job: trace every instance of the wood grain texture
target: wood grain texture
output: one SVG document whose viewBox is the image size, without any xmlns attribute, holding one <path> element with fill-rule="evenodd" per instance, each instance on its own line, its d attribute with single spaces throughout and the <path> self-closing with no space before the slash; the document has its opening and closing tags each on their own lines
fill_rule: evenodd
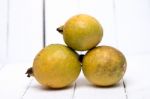
<svg viewBox="0 0 150 99">
<path fill-rule="evenodd" d="M 1 92 L 0 96 L 1 98 L 10 99 L 10 98 L 13 99 L 21 99 L 22 95 L 23 95 L 25 90 L 26 90 L 26 88 L 30 82 L 31 79 L 28 79 L 25 74 L 26 70 L 29 67 L 26 67 L 30 64 L 8 64 L 4 66 L 2 67 L 4 68 L 0 69 L 0 94 Z"/>
<path fill-rule="evenodd" d="M 150 56 L 150 50 L 149 41 L 150 33 L 149 35 L 150 29 L 149 31 L 150 25 L 150 4 L 149 0 L 125 0 L 121 1 L 119 0 L 115 0 L 116 4 L 116 21 L 117 33 L 116 37 L 118 41 L 118 48 L 124 53 L 127 58 L 128 65 L 127 70 L 124 81 L 125 81 L 126 87 L 126 91 L 128 98 L 129 99 L 146 99 L 150 97 L 148 94 L 149 90 L 150 80 L 148 76 L 150 73 L 148 72 L 149 68 L 149 64 L 148 60 Z"/>
<path fill-rule="evenodd" d="M 30 87 L 26 93 L 23 97 L 23 99 L 34 99 L 32 98 L 39 99 L 43 98 L 46 99 L 72 99 L 73 93 L 73 86 L 74 84 L 68 87 L 69 88 L 61 89 L 47 89 L 43 87 L 34 79 L 32 82 L 32 85 L 31 83 Z"/>
<path fill-rule="evenodd" d="M 126 99 L 126 93 L 125 95 L 122 79 L 117 85 L 110 87 L 101 87 L 95 86 L 88 82 L 82 73 L 81 74 L 79 78 L 76 83 L 78 84 L 76 84 L 76 88 L 75 92 L 74 97 L 73 99 L 94 99 L 92 98 L 97 99 L 101 98 L 104 99 Z"/>
<path fill-rule="evenodd" d="M 7 40 L 8 26 L 8 1 L 6 0 L 0 0 L 0 63 L 5 63 L 6 61 L 5 60 L 7 56 Z"/>
<path fill-rule="evenodd" d="M 18 62 L 22 63 L 32 61 L 37 52 L 42 48 L 42 10 L 42 0 L 10 0 L 10 7 L 9 20 L 9 34 L 7 35 L 8 37 L 8 57 L 10 62 Z"/>
<path fill-rule="evenodd" d="M 150 76 L 149 68 L 150 64 L 149 60 L 150 58 L 150 54 L 146 54 L 148 55 L 138 55 L 128 56 L 128 66 L 127 71 L 125 77 L 126 89 L 128 95 L 128 99 L 146 99 L 150 98 L 150 93 L 149 95 L 150 89 L 150 79 L 149 74 Z"/>
<path fill-rule="evenodd" d="M 116 17 L 117 25 L 116 23 L 117 31 L 117 37 L 116 37 L 118 41 L 119 48 L 127 55 L 145 54 L 150 53 L 149 39 L 150 35 L 150 4 L 149 0 L 115 0 L 116 2 Z"/>
</svg>

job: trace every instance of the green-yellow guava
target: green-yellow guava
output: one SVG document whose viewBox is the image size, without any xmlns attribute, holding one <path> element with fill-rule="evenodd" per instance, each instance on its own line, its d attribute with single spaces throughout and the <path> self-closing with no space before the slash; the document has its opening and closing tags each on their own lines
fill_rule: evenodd
<svg viewBox="0 0 150 99">
<path fill-rule="evenodd" d="M 108 86 L 113 85 L 119 82 L 123 76 L 126 70 L 126 67 L 127 65 L 125 56 L 117 49 L 109 46 L 100 46 L 96 47 L 87 52 L 85 56 L 83 58 L 83 67 L 82 69 L 84 74 L 88 81 L 89 81 L 95 85 L 100 86 Z"/>
<path fill-rule="evenodd" d="M 77 15 L 76 15 L 68 19 L 66 23 L 58 28 L 57 27 L 57 31 L 58 31 L 63 34 L 63 38 L 66 44 L 73 49 L 80 51 L 83 51 L 88 50 L 94 47 L 102 40 L 103 34 L 103 30 L 101 24 L 93 17 L 89 15 L 85 14 L 79 14 Z"/>
<path fill-rule="evenodd" d="M 39 83 L 43 85 L 44 86 L 51 88 L 62 88 L 68 86 L 74 82 L 77 78 L 79 74 L 81 69 L 81 65 L 79 59 L 78 54 L 71 49 L 66 46 L 59 44 L 51 44 L 40 51 L 35 58 L 33 64 L 32 68 L 28 69 L 27 74 L 29 75 L 27 76 L 33 75 Z"/>
</svg>

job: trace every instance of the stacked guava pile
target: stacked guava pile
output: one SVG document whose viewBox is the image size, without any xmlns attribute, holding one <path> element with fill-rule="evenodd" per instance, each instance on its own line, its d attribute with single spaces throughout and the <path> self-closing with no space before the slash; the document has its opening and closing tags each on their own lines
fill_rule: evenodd
<svg viewBox="0 0 150 99">
<path fill-rule="evenodd" d="M 62 88 L 68 86 L 74 82 L 78 77 L 80 73 L 81 68 L 86 79 L 92 83 L 93 85 L 102 86 L 110 86 L 115 84 L 119 82 L 123 76 L 126 70 L 126 60 L 124 55 L 117 49 L 113 47 L 104 45 L 98 46 L 97 45 L 101 42 L 103 35 L 103 30 L 101 24 L 94 17 L 84 14 L 80 14 L 72 17 L 63 25 L 56 30 L 61 33 L 62 33 L 64 41 L 67 45 L 59 44 L 52 44 L 42 49 L 36 56 L 33 63 L 33 66 L 27 70 L 28 77 L 33 76 L 34 76 L 39 83 L 44 86 L 51 88 Z M 85 55 L 80 55 L 76 52 L 79 51 L 87 51 Z"/>
</svg>

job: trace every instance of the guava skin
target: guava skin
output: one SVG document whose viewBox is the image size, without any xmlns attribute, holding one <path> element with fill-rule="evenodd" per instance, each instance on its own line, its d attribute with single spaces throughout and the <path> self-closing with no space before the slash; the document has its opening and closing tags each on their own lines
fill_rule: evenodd
<svg viewBox="0 0 150 99">
<path fill-rule="evenodd" d="M 76 15 L 72 17 L 64 24 L 63 29 L 63 38 L 66 44 L 70 47 L 74 49 L 79 51 L 83 51 L 88 50 L 94 47 L 102 40 L 103 34 L 103 30 L 101 25 L 94 17 L 84 14 L 78 14 L 80 15 Z"/>
<path fill-rule="evenodd" d="M 79 74 L 81 69 L 81 65 L 78 59 L 78 55 L 72 50 L 66 46 L 59 44 L 51 44 L 40 51 L 35 58 L 33 64 L 33 74 L 36 79 L 41 85 L 51 88 L 62 88 L 68 86 L 74 82 L 77 78 Z"/>
<path fill-rule="evenodd" d="M 93 84 L 99 86 L 110 86 L 118 83 L 124 75 L 125 71 L 126 71 L 126 67 L 127 65 L 125 56 L 118 50 L 115 48 L 108 46 L 99 46 L 92 49 L 86 53 L 86 54 L 83 58 L 83 64 L 82 69 L 84 74 L 88 81 L 89 81 Z"/>
</svg>

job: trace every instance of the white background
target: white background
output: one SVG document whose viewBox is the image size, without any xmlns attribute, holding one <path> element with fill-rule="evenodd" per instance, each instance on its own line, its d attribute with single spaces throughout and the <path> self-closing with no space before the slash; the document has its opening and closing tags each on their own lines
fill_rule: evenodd
<svg viewBox="0 0 150 99">
<path fill-rule="evenodd" d="M 98 45 L 107 45 L 115 47 L 124 53 L 127 59 L 128 67 L 125 75 L 118 85 L 109 88 L 95 87 L 93 86 L 84 78 L 82 73 L 74 84 L 68 88 L 60 90 L 48 90 L 44 89 L 38 84 L 34 78 L 27 78 L 25 74 L 27 68 L 31 66 L 34 58 L 38 51 L 42 49 L 43 45 L 43 29 L 43 0 L 0 0 L 0 98 L 5 99 L 43 99 L 41 98 L 48 99 L 101 99 L 150 99 L 150 71 L 150 43 L 150 0 L 45 0 L 45 32 L 46 36 L 45 41 L 47 45 L 54 43 L 59 43 L 64 44 L 62 37 L 56 30 L 57 27 L 64 24 L 65 21 L 72 16 L 81 13 L 88 14 L 95 17 L 102 24 L 104 31 L 104 36 L 101 43 Z"/>
</svg>

